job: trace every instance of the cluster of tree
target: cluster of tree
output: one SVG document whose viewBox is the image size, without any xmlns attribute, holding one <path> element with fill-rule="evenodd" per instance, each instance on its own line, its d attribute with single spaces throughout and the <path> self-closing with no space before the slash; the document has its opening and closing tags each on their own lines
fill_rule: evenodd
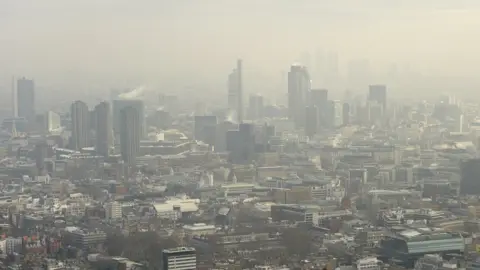
<svg viewBox="0 0 480 270">
<path fill-rule="evenodd" d="M 163 249 L 171 248 L 177 246 L 177 242 L 171 238 L 161 238 L 154 232 L 148 231 L 150 232 L 138 232 L 128 236 L 125 236 L 121 234 L 115 234 L 107 236 L 106 247 L 107 251 L 110 256 L 120 256 L 128 258 L 131 260 L 139 262 L 147 265 L 149 269 L 159 269 L 161 262 L 161 253 Z"/>
<path fill-rule="evenodd" d="M 311 237 L 308 231 L 300 228 L 290 228 L 285 230 L 282 234 L 283 243 L 286 248 L 287 253 L 292 256 L 297 256 L 301 258 L 305 258 L 307 256 L 312 252 L 312 248 Z"/>
</svg>

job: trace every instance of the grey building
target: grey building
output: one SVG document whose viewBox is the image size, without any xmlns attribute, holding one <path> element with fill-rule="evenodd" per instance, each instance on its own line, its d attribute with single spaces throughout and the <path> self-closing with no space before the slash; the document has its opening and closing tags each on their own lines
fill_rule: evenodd
<svg viewBox="0 0 480 270">
<path fill-rule="evenodd" d="M 96 141 L 95 148 L 98 154 L 105 156 L 109 156 L 109 150 L 112 144 L 112 139 L 113 133 L 112 126 L 112 122 L 110 110 L 110 104 L 107 102 L 101 102 L 100 104 L 96 105 L 95 110 L 95 119 L 96 119 L 95 123 Z"/>
<path fill-rule="evenodd" d="M 168 249 L 163 250 L 162 255 L 162 270 L 193 270 L 197 269 L 197 259 L 196 252 L 195 248 L 189 247 L 180 247 L 176 248 Z"/>
<path fill-rule="evenodd" d="M 369 85 L 368 101 L 375 101 L 382 105 L 384 111 L 386 110 L 387 106 L 387 87 L 384 85 Z"/>
<path fill-rule="evenodd" d="M 121 111 L 125 108 L 130 107 L 134 108 L 137 112 L 137 116 L 138 120 L 141 138 L 144 138 L 147 134 L 146 128 L 145 109 L 143 100 L 133 99 L 119 99 L 113 101 L 113 128 L 116 139 L 120 135 L 121 129 Z"/>
<path fill-rule="evenodd" d="M 310 77 L 306 67 L 297 65 L 292 65 L 290 70 L 288 74 L 288 105 L 289 117 L 295 124 L 296 128 L 305 127 L 305 109 L 308 104 L 307 101 L 311 86 Z"/>
<path fill-rule="evenodd" d="M 122 158 L 126 164 L 132 166 L 136 164 L 136 159 L 138 155 L 140 147 L 141 127 L 139 113 L 136 108 L 132 107 L 126 107 L 121 110 L 120 115 L 120 136 L 121 152 Z"/>
<path fill-rule="evenodd" d="M 34 81 L 25 78 L 17 79 L 17 109 L 18 117 L 23 117 L 31 123 L 35 120 L 35 86 Z"/>
<path fill-rule="evenodd" d="M 89 110 L 87 104 L 81 101 L 75 101 L 71 106 L 71 115 L 72 129 L 71 148 L 75 150 L 79 150 L 85 147 L 90 146 L 90 124 L 89 126 L 90 119 L 90 115 Z"/>
</svg>

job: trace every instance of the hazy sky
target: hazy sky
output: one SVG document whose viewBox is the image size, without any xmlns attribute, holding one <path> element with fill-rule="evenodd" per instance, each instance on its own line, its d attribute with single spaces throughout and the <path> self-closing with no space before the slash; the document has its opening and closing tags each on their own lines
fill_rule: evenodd
<svg viewBox="0 0 480 270">
<path fill-rule="evenodd" d="M 286 70 L 305 50 L 313 54 L 320 49 L 337 52 L 343 62 L 358 58 L 369 58 L 379 69 L 390 63 L 407 64 L 415 70 L 432 76 L 475 77 L 480 63 L 480 0 L 142 0 L 138 1 L 126 0 L 0 0 L 0 84 L 6 87 L 12 74 L 34 77 L 39 84 L 49 87 L 64 87 L 71 84 L 104 88 L 108 86 L 144 84 L 185 86 L 192 85 L 208 85 L 220 88 L 225 86 L 226 77 L 238 57 L 242 57 L 249 73 L 267 82 L 278 79 L 281 70 Z"/>
</svg>

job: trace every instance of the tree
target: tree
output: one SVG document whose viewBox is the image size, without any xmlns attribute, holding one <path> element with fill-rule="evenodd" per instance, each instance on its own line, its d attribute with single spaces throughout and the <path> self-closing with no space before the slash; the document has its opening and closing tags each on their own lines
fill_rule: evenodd
<svg viewBox="0 0 480 270">
<path fill-rule="evenodd" d="M 285 230 L 282 235 L 284 244 L 287 250 L 288 254 L 292 255 L 296 255 L 302 258 L 306 257 L 307 255 L 311 253 L 311 238 L 308 232 L 299 228 L 290 228 Z"/>
</svg>

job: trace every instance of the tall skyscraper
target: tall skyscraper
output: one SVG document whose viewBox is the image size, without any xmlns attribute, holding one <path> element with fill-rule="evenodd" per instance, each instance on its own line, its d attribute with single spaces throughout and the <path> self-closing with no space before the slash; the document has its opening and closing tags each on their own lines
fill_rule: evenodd
<svg viewBox="0 0 480 270">
<path fill-rule="evenodd" d="M 239 130 L 231 130 L 227 131 L 226 138 L 226 150 L 230 153 L 229 157 L 231 162 L 237 164 L 250 164 L 255 158 L 255 125 L 251 124 L 244 123 L 239 125 Z"/>
<path fill-rule="evenodd" d="M 249 101 L 248 117 L 252 120 L 254 120 L 259 119 L 263 117 L 264 104 L 264 100 L 262 95 L 258 94 L 254 95 L 251 95 Z"/>
<path fill-rule="evenodd" d="M 32 123 L 35 119 L 35 92 L 34 81 L 24 78 L 22 78 L 17 81 L 17 113 L 19 117 L 23 117 L 27 120 Z"/>
<path fill-rule="evenodd" d="M 49 147 L 46 141 L 39 141 L 35 146 L 35 156 L 37 172 L 38 175 L 42 175 L 46 172 L 45 169 L 45 159 L 47 158 L 48 154 L 48 147 Z"/>
<path fill-rule="evenodd" d="M 318 128 L 325 127 L 328 125 L 327 114 L 328 116 L 328 103 L 329 105 L 328 96 L 328 90 L 326 89 L 312 89 L 310 92 L 309 101 L 309 105 L 312 106 L 316 106 L 319 115 L 318 116 Z"/>
<path fill-rule="evenodd" d="M 136 163 L 136 159 L 139 153 L 140 146 L 141 130 L 141 125 L 140 120 L 139 113 L 136 108 L 132 107 L 125 107 L 120 112 L 120 136 L 121 152 L 122 158 L 127 165 L 134 166 Z"/>
<path fill-rule="evenodd" d="M 369 88 L 368 101 L 375 101 L 382 105 L 384 112 L 386 111 L 387 105 L 387 89 L 385 85 L 370 85 Z"/>
<path fill-rule="evenodd" d="M 61 125 L 61 117 L 58 113 L 51 111 L 47 111 L 45 115 L 46 129 L 47 132 L 58 131 L 60 131 Z"/>
<path fill-rule="evenodd" d="M 144 101 L 137 99 L 117 99 L 113 101 L 113 128 L 116 140 L 120 135 L 121 130 L 120 126 L 121 118 L 121 111 L 125 108 L 130 107 L 135 108 L 137 112 L 140 133 L 140 135 L 143 139 L 146 135 L 146 125 L 144 109 Z"/>
<path fill-rule="evenodd" d="M 162 270 L 193 270 L 197 269 L 197 263 L 196 252 L 194 248 L 188 247 L 180 247 L 176 248 L 168 249 L 163 250 L 162 255 L 162 265 L 163 263 Z"/>
<path fill-rule="evenodd" d="M 237 63 L 237 81 L 238 101 L 237 110 L 238 118 L 238 122 L 241 123 L 243 122 L 244 113 L 243 98 L 243 73 L 242 60 L 238 58 Z"/>
<path fill-rule="evenodd" d="M 460 167 L 461 178 L 460 187 L 460 194 L 465 195 L 480 195 L 480 177 L 479 179 L 480 171 L 480 159 L 470 159 L 465 161 L 461 162 Z"/>
<path fill-rule="evenodd" d="M 112 137 L 113 133 L 111 121 L 110 104 L 107 102 L 102 102 L 95 106 L 95 116 L 96 122 L 95 120 L 96 127 L 95 125 L 96 137 L 96 149 L 97 153 L 106 157 L 109 155 L 109 150 L 111 146 L 112 142 Z"/>
<path fill-rule="evenodd" d="M 216 128 L 217 124 L 217 117 L 215 116 L 195 116 L 194 121 L 195 121 L 194 134 L 195 140 L 203 141 L 203 142 L 208 144 L 210 145 L 214 145 L 215 143 L 215 135 L 211 136 L 213 134 L 208 130 L 213 130 Z"/>
<path fill-rule="evenodd" d="M 343 125 L 343 104 L 338 100 L 331 100 L 329 101 L 327 117 L 328 121 L 327 121 L 329 127 L 334 128 L 339 127 Z"/>
<path fill-rule="evenodd" d="M 243 120 L 244 113 L 243 102 L 243 85 L 242 78 L 243 74 L 242 67 L 242 60 L 238 58 L 236 68 L 229 74 L 228 81 L 228 105 L 229 109 L 234 110 L 236 113 L 238 122 L 241 123 Z"/>
<path fill-rule="evenodd" d="M 319 128 L 319 111 L 317 106 L 308 106 L 306 109 L 306 118 L 305 135 L 309 137 L 309 138 L 313 138 L 317 133 Z"/>
<path fill-rule="evenodd" d="M 81 101 L 75 101 L 71 106 L 71 115 L 72 129 L 71 148 L 75 150 L 79 150 L 85 147 L 90 146 L 90 127 L 89 123 L 90 117 L 89 110 L 87 104 Z"/>
<path fill-rule="evenodd" d="M 311 86 L 310 77 L 306 68 L 307 67 L 296 65 L 292 65 L 290 70 L 288 74 L 288 96 L 289 118 L 294 121 L 295 125 L 297 128 L 305 126 L 305 109 L 307 105 L 308 96 Z"/>
<path fill-rule="evenodd" d="M 344 104 L 343 102 L 343 125 L 349 125 L 350 123 L 350 104 L 345 102 Z"/>
</svg>

